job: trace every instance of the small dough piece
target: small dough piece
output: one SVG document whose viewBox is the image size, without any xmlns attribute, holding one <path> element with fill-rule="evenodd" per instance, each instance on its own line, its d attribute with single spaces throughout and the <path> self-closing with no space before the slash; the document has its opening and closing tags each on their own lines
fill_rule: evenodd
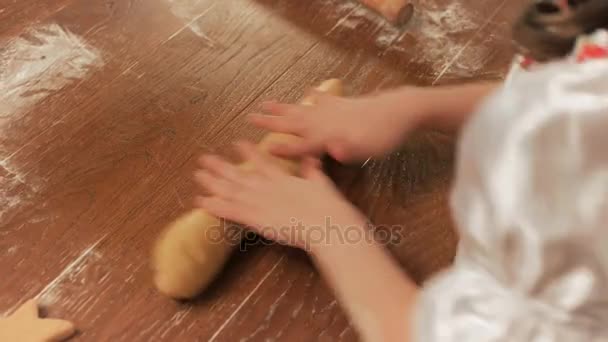
<svg viewBox="0 0 608 342">
<path fill-rule="evenodd" d="M 204 290 L 221 270 L 234 248 L 239 242 L 227 235 L 230 230 L 223 221 L 199 209 L 195 209 L 181 216 L 164 231 L 154 247 L 152 258 L 154 273 L 154 283 L 160 292 L 174 299 L 186 299 L 193 298 Z M 299 138 L 293 135 L 277 133 L 268 133 L 257 145 L 260 151 L 267 152 L 272 145 Z M 335 79 L 331 79 L 322 83 L 316 90 L 336 95 L 342 95 L 342 81 Z M 281 159 L 273 156 L 272 158 L 287 172 L 295 175 L 299 170 L 299 162 Z M 300 102 L 304 105 L 314 105 L 314 100 L 310 96 Z M 251 164 L 245 163 L 239 167 L 251 168 Z"/>
<path fill-rule="evenodd" d="M 410 0 L 358 0 L 363 4 L 379 13 L 383 16 L 390 22 L 396 25 L 403 25 L 409 21 L 413 15 L 414 9 L 413 5 Z"/>
<path fill-rule="evenodd" d="M 63 341 L 71 337 L 75 334 L 75 328 L 72 323 L 64 320 L 43 318 L 39 318 L 39 309 L 37 300 L 33 299 L 26 302 L 11 315 L 5 318 L 0 318 L 0 341 L 5 342 L 54 342 Z"/>
</svg>

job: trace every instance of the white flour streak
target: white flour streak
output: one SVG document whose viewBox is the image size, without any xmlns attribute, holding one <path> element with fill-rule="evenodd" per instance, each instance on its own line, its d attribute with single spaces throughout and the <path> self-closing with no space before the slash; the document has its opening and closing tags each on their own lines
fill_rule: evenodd
<svg viewBox="0 0 608 342">
<path fill-rule="evenodd" d="M 382 48 L 385 48 L 391 45 L 400 36 L 402 31 L 395 27 L 380 16 L 361 4 L 350 1 L 344 1 L 326 0 L 325 6 L 331 7 L 341 17 L 335 24 L 325 35 L 329 35 L 334 32 L 337 28 L 343 28 L 351 30 L 355 30 L 362 24 L 366 22 L 372 22 L 379 31 L 375 33 L 376 39 L 375 44 Z"/>
<path fill-rule="evenodd" d="M 286 289 L 282 294 L 278 296 L 276 300 L 271 304 L 262 324 L 258 326 L 258 327 L 253 333 L 246 337 L 240 339 L 239 342 L 247 342 L 256 338 L 259 333 L 270 328 L 271 320 L 275 313 L 278 306 L 283 299 L 287 293 L 288 289 Z M 281 334 L 281 331 L 278 333 Z"/>
<path fill-rule="evenodd" d="M 179 326 L 182 322 L 192 310 L 192 306 L 191 306 L 186 309 L 178 312 L 173 315 L 171 319 L 167 321 L 164 325 L 168 325 L 168 327 L 167 328 L 163 328 L 164 332 L 162 333 L 160 337 L 161 339 L 165 339 L 166 335 L 174 328 Z"/>
<path fill-rule="evenodd" d="M 22 203 L 22 199 L 17 195 L 12 195 L 10 194 L 2 188 L 0 188 L 0 223 L 5 216 L 12 210 L 18 207 Z"/>
<path fill-rule="evenodd" d="M 9 166 L 9 163 L 5 160 L 0 160 L 0 176 L 6 174 L 8 177 L 13 179 L 19 183 L 24 184 L 26 184 L 23 175 L 14 169 L 13 167 Z"/>
<path fill-rule="evenodd" d="M 148 326 L 145 330 L 141 330 L 139 336 L 142 337 L 152 331 L 160 322 L 160 321 L 156 320 L 158 321 L 156 321 Z"/>
<path fill-rule="evenodd" d="M 16 253 L 19 248 L 18 246 L 12 246 L 7 249 L 6 254 L 10 256 L 10 255 L 14 255 Z"/>
<path fill-rule="evenodd" d="M 136 62 L 135 62 L 125 69 L 121 74 L 121 76 L 123 76 L 128 73 L 132 71 L 131 70 L 139 64 L 139 61 L 138 61 Z"/>
<path fill-rule="evenodd" d="M 341 4 L 336 4 L 335 1 L 331 1 L 331 5 L 334 9 L 341 17 L 336 23 L 325 35 L 329 35 L 335 31 L 339 27 L 344 27 L 352 29 L 356 28 L 359 24 L 359 22 L 354 20 L 350 18 L 351 14 L 357 9 L 357 5 L 351 2 L 341 2 Z"/>
<path fill-rule="evenodd" d="M 216 6 L 215 3 L 206 9 L 202 11 L 197 10 L 197 6 L 201 0 L 192 1 L 178 0 L 168 0 L 172 14 L 180 19 L 184 20 L 187 23 L 162 43 L 163 44 L 174 38 L 187 28 L 196 35 L 204 40 L 212 47 L 218 44 L 206 34 L 197 22 L 199 20 Z"/>
<path fill-rule="evenodd" d="M 36 192 L 36 189 L 32 189 L 25 183 L 23 175 L 9 166 L 7 162 L 0 161 L 0 222 L 2 222 L 4 217 L 5 216 L 24 202 L 30 199 L 32 191 Z"/>
<path fill-rule="evenodd" d="M 0 129 L 6 130 L 11 123 L 23 119 L 17 116 L 39 101 L 77 80 L 82 79 L 94 68 L 102 66 L 103 62 L 99 51 L 87 44 L 84 40 L 56 24 L 50 24 L 34 28 L 25 34 L 10 40 L 4 44 L 4 48 L 0 49 Z M 4 121 L 8 121 L 8 126 Z"/>
<path fill-rule="evenodd" d="M 260 287 L 266 280 L 274 271 L 283 260 L 283 255 L 264 276 L 247 296 L 239 305 L 219 328 L 212 336 L 207 342 L 213 342 L 223 330 L 242 308 L 251 298 L 257 291 Z"/>
<path fill-rule="evenodd" d="M 61 283 L 65 280 L 79 274 L 87 267 L 86 263 L 91 256 L 96 257 L 95 249 L 99 244 L 107 235 L 104 236 L 86 249 L 53 280 L 41 291 L 36 295 L 35 299 L 40 299 L 41 303 L 50 304 L 56 301 L 57 292 L 61 290 Z"/>
<path fill-rule="evenodd" d="M 103 239 L 107 238 L 107 234 L 86 249 L 54 279 L 33 298 L 38 300 L 42 306 L 54 304 L 57 300 L 61 292 L 62 281 L 63 282 L 77 276 L 85 270 L 89 259 L 94 259 L 96 260 L 100 258 L 99 254 L 95 252 L 95 249 Z M 4 315 L 7 315 L 13 312 L 23 303 L 31 298 L 28 294 L 27 297 L 15 303 L 16 304 L 5 311 Z"/>
</svg>

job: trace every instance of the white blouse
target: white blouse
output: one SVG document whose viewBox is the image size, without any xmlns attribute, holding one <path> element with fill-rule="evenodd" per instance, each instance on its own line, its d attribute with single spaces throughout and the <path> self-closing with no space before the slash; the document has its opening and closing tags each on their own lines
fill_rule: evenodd
<svg viewBox="0 0 608 342">
<path fill-rule="evenodd" d="M 418 304 L 414 340 L 421 342 L 509 341 L 514 342 L 589 342 L 608 341 L 608 58 L 599 58 L 597 50 L 585 50 L 594 57 L 581 63 L 582 51 L 592 43 L 608 50 L 608 33 L 601 31 L 584 38 L 570 57 L 560 61 L 536 66 L 526 72 L 514 67 L 504 86 L 486 101 L 466 126 L 460 141 L 456 177 L 451 199 L 451 206 L 461 240 L 455 265 L 438 275 L 425 286 Z"/>
</svg>

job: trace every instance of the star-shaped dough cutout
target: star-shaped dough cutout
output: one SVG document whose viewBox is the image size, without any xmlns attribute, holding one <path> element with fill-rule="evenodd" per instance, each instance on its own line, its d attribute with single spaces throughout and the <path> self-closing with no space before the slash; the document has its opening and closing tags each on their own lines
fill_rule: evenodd
<svg viewBox="0 0 608 342">
<path fill-rule="evenodd" d="M 75 334 L 75 326 L 70 322 L 64 320 L 40 318 L 37 300 L 33 299 L 26 302 L 11 315 L 5 318 L 0 318 L 0 341 L 7 342 L 54 342 L 63 341 Z"/>
</svg>

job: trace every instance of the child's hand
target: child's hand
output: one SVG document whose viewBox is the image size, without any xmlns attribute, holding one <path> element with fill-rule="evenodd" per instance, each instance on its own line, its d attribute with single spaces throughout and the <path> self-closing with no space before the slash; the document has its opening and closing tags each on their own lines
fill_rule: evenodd
<svg viewBox="0 0 608 342">
<path fill-rule="evenodd" d="M 266 156 L 256 150 L 254 146 L 248 143 L 243 143 L 238 145 L 245 160 L 253 164 L 254 171 L 246 171 L 215 156 L 203 156 L 199 162 L 202 169 L 195 173 L 195 182 L 207 192 L 208 196 L 200 196 L 195 199 L 195 205 L 218 217 L 246 225 L 261 235 L 272 240 L 304 249 L 314 248 L 313 244 L 324 242 L 328 231 L 328 222 L 335 226 L 345 224 L 362 227 L 366 222 L 365 218 L 343 198 L 333 184 L 319 169 L 317 160 L 310 158 L 303 163 L 302 178 L 286 174 Z"/>
<path fill-rule="evenodd" d="M 416 110 L 410 106 L 420 100 L 411 95 L 412 101 L 408 101 L 409 96 L 403 99 L 403 93 L 399 94 L 400 98 L 396 102 L 394 94 L 384 94 L 355 98 L 344 98 L 323 93 L 315 92 L 316 106 L 308 106 L 266 102 L 262 104 L 262 110 L 268 114 L 255 114 L 250 117 L 255 125 L 273 131 L 294 134 L 303 138 L 301 143 L 279 146 L 272 150 L 273 154 L 285 157 L 295 157 L 309 154 L 318 155 L 326 152 L 339 162 L 364 160 L 370 157 L 380 156 L 390 152 L 400 144 L 406 135 L 418 123 Z M 406 114 L 411 110 L 411 115 Z"/>
</svg>

